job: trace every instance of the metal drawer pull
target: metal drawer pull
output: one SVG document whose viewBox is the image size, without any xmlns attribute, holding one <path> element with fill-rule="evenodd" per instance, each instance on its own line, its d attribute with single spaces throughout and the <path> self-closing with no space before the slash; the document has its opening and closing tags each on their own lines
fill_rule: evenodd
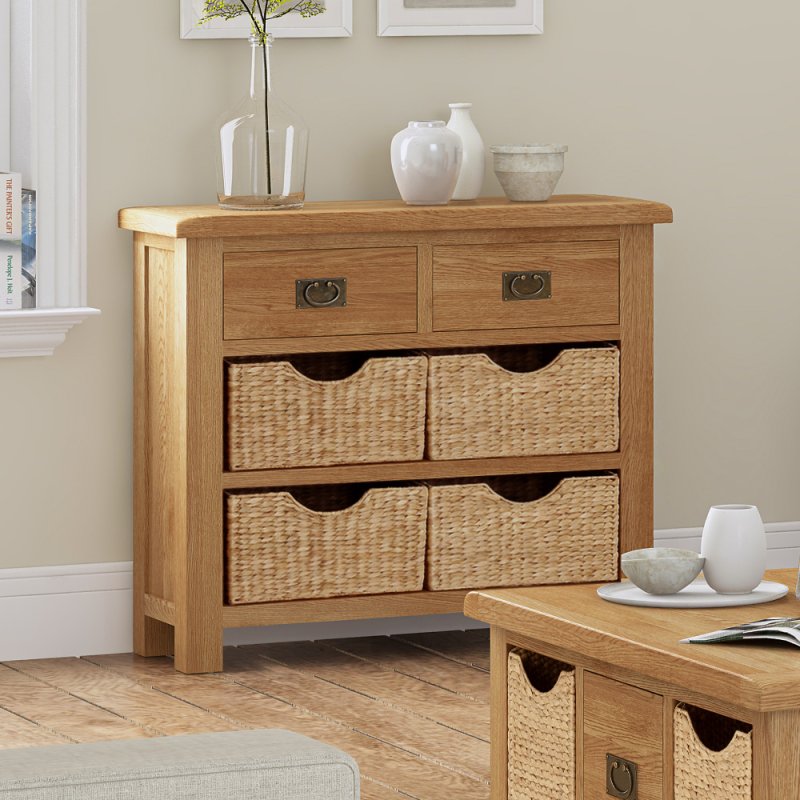
<svg viewBox="0 0 800 800">
<path fill-rule="evenodd" d="M 637 800 L 637 764 L 610 754 L 606 755 L 607 765 L 606 784 L 607 794 L 621 800 Z"/>
<path fill-rule="evenodd" d="M 347 278 L 320 278 L 318 279 L 301 279 L 296 281 L 296 308 L 321 308 L 342 307 L 346 306 Z"/>
<path fill-rule="evenodd" d="M 503 301 L 550 299 L 551 295 L 551 271 L 529 271 L 527 272 L 509 272 L 503 273 Z"/>
</svg>

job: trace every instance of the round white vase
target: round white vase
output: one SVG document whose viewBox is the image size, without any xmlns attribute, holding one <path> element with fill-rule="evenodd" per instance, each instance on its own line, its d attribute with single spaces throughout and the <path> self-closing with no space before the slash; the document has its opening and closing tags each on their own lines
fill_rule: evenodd
<svg viewBox="0 0 800 800">
<path fill-rule="evenodd" d="M 703 572 L 706 581 L 711 588 L 722 594 L 736 594 L 749 593 L 761 582 L 766 566 L 766 535 L 764 525 L 756 506 L 748 505 L 721 505 L 711 507 L 703 529 L 701 541 L 701 555 L 705 557 Z"/>
<path fill-rule="evenodd" d="M 395 180 L 402 198 L 406 203 L 416 205 L 438 205 L 448 203 L 452 197 L 458 177 L 462 158 L 462 146 L 460 137 L 446 127 L 444 121 L 411 121 L 407 128 L 397 133 L 391 141 L 391 161 Z"/>
<path fill-rule="evenodd" d="M 468 200 L 477 198 L 481 194 L 485 173 L 486 151 L 484 143 L 472 119 L 470 112 L 472 103 L 450 103 L 451 114 L 447 127 L 461 137 L 463 151 L 461 167 L 452 200 Z"/>
</svg>

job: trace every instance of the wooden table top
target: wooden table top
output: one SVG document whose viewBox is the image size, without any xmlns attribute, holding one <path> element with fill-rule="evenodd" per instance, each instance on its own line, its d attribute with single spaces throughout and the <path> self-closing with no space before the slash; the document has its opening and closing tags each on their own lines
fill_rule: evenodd
<svg viewBox="0 0 800 800">
<path fill-rule="evenodd" d="M 544 202 L 512 202 L 504 198 L 480 198 L 470 201 L 458 201 L 446 205 L 420 206 L 407 205 L 400 200 L 307 202 L 301 209 L 258 211 L 232 211 L 209 205 L 127 208 L 119 211 L 119 226 L 125 229 L 177 238 L 275 235 L 340 234 L 355 233 L 495 229 L 545 227 L 596 226 L 668 223 L 672 221 L 672 209 L 661 203 L 630 198 L 596 195 L 557 195 Z"/>
<path fill-rule="evenodd" d="M 701 609 L 675 609 L 631 607 L 602 600 L 596 593 L 599 584 L 474 591 L 466 597 L 465 612 L 468 616 L 584 657 L 676 686 L 689 687 L 710 697 L 756 711 L 770 711 L 800 707 L 800 646 L 749 643 L 705 645 L 681 644 L 683 638 L 742 623 L 770 617 L 800 617 L 800 602 L 795 597 L 796 570 L 769 571 L 764 578 L 788 585 L 790 593 L 783 599 L 760 605 Z"/>
</svg>

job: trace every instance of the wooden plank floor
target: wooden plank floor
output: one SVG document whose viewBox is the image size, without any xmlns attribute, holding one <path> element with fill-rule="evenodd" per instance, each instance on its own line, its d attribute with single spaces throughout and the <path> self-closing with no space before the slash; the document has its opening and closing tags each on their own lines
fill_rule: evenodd
<svg viewBox="0 0 800 800">
<path fill-rule="evenodd" d="M 358 761 L 362 775 L 362 797 L 366 800 L 409 798 L 436 800 L 454 792 L 462 800 L 487 800 L 489 793 L 489 661 L 488 630 L 474 630 L 341 640 L 286 643 L 226 648 L 224 674 L 188 676 L 175 672 L 169 658 L 146 659 L 129 654 L 0 663 L 0 748 L 274 727 L 285 728 L 325 741 L 350 753 Z"/>
</svg>

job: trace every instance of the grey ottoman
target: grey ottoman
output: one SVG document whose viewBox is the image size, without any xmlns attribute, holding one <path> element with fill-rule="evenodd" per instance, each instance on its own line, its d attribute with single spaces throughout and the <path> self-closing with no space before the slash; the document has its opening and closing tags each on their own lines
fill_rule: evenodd
<svg viewBox="0 0 800 800">
<path fill-rule="evenodd" d="M 359 800 L 359 771 L 353 759 L 341 751 L 303 736 L 283 730 L 258 730 L 29 748 L 0 751 L 0 797 L 16 800 Z"/>
</svg>

